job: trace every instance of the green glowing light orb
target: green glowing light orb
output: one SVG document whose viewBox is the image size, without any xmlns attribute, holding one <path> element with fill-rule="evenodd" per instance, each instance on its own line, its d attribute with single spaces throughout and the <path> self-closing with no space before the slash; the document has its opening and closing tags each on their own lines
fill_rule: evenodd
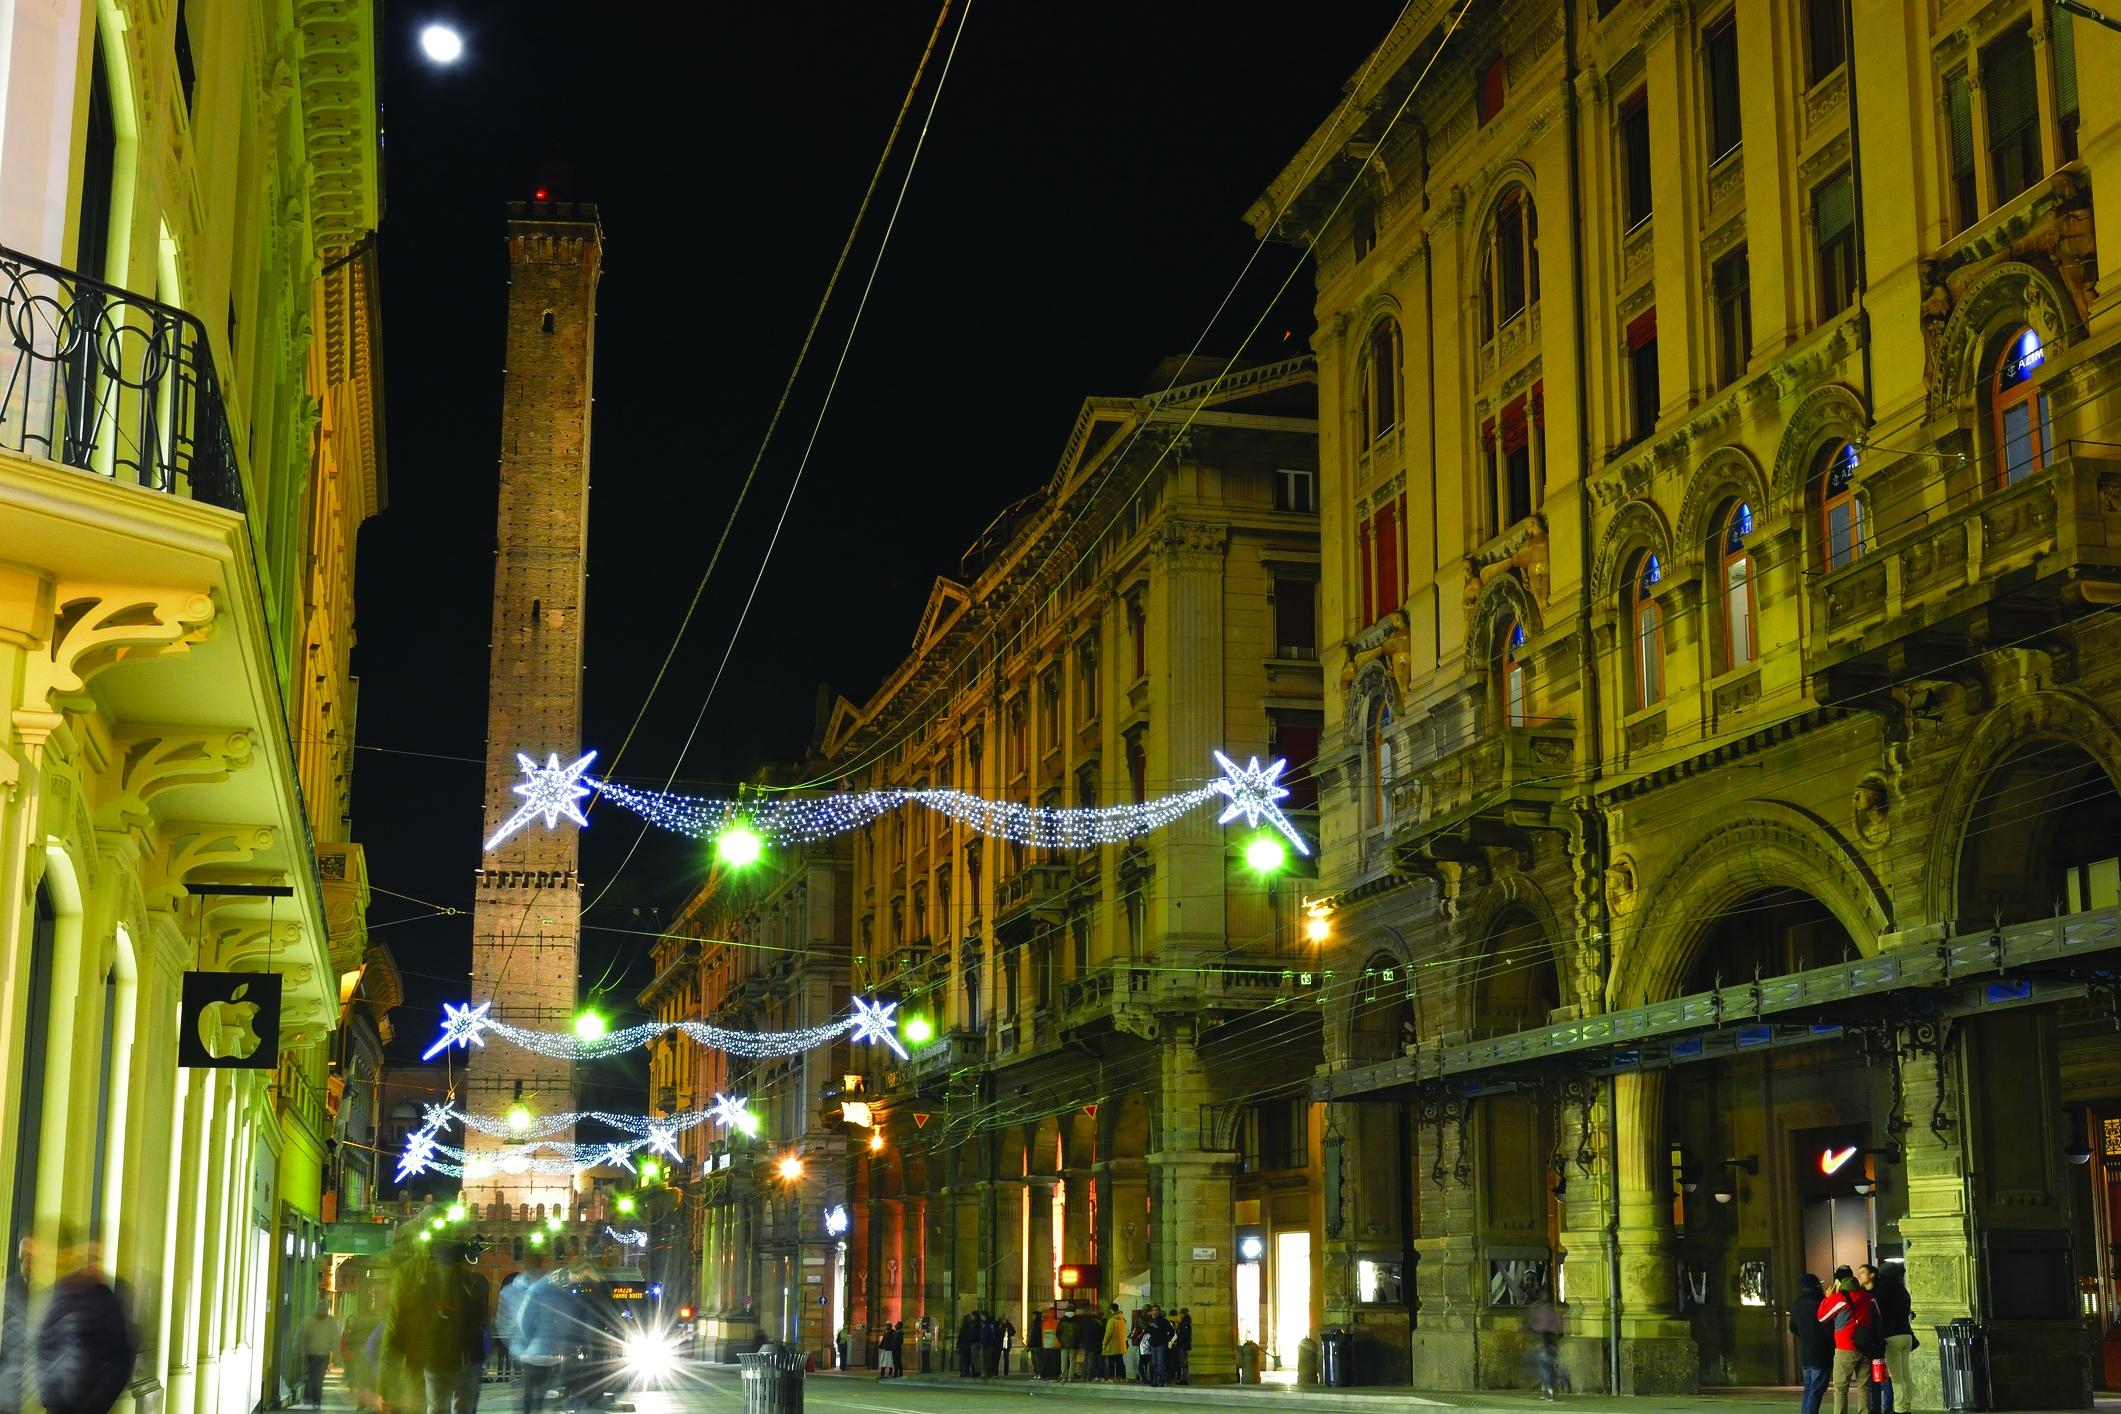
<svg viewBox="0 0 2121 1414">
<path fill-rule="evenodd" d="M 574 1022 L 574 1030 L 579 1039 L 587 1041 L 596 1041 L 601 1039 L 607 1034 L 607 1023 L 601 1015 L 592 1010 L 586 1010 L 577 1015 Z"/>
<path fill-rule="evenodd" d="M 935 1032 L 933 1024 L 928 1018 L 921 1016 L 914 1016 L 907 1019 L 903 1028 L 903 1035 L 907 1044 L 914 1046 L 925 1045 L 934 1039 Z"/>
<path fill-rule="evenodd" d="M 1262 835 L 1253 837 L 1245 846 L 1245 858 L 1249 867 L 1258 874 L 1267 875 L 1278 873 L 1285 867 L 1287 856 L 1286 848 L 1281 841 L 1270 835 Z"/>
<path fill-rule="evenodd" d="M 652 1159 L 643 1159 L 639 1165 L 639 1174 L 645 1180 L 651 1180 L 657 1177 L 660 1171 L 658 1163 Z"/>
<path fill-rule="evenodd" d="M 749 1137 L 756 1137 L 760 1129 L 760 1121 L 758 1117 L 746 1112 L 735 1121 L 735 1127 Z"/>
<path fill-rule="evenodd" d="M 542 1246 L 546 1237 L 543 1232 L 533 1230 L 529 1236 L 529 1244 L 534 1247 Z"/>
<path fill-rule="evenodd" d="M 511 1131 L 521 1133 L 530 1127 L 532 1120 L 532 1114 L 527 1106 L 519 1102 L 510 1106 L 506 1112 L 506 1121 Z"/>
<path fill-rule="evenodd" d="M 547 1219 L 547 1226 L 550 1231 L 557 1234 L 563 1230 L 564 1218 L 556 1214 Z"/>
<path fill-rule="evenodd" d="M 635 1211 L 635 1200 L 630 1196 L 622 1195 L 617 1199 L 616 1206 L 618 1213 L 630 1215 Z"/>
<path fill-rule="evenodd" d="M 763 855 L 764 843 L 760 836 L 747 825 L 739 823 L 729 827 L 716 836 L 715 847 L 717 856 L 722 863 L 730 867 L 741 869 L 756 863 Z"/>
<path fill-rule="evenodd" d="M 447 1217 L 450 1222 L 460 1222 L 464 1220 L 467 1211 L 462 1203 L 451 1204 L 447 1211 Z"/>
</svg>

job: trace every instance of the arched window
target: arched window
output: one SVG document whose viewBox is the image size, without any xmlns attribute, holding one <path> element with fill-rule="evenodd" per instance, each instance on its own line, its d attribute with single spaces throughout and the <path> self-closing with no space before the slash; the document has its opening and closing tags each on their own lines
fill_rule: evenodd
<svg viewBox="0 0 2121 1414">
<path fill-rule="evenodd" d="M 1996 483 L 1999 488 L 2010 486 L 2043 469 L 2052 449 L 2052 432 L 2048 398 L 2035 381 L 2032 374 L 2044 361 L 2044 347 L 2038 333 L 2028 326 L 2009 337 L 1998 356 L 1990 387 L 1994 435 L 1996 442 Z"/>
<path fill-rule="evenodd" d="M 1664 695 L 1664 639 L 1661 607 L 1652 593 L 1662 577 L 1661 561 L 1654 552 L 1646 551 L 1634 560 L 1625 593 L 1625 615 L 1632 652 L 1632 709 L 1640 711 L 1659 703 Z"/>
<path fill-rule="evenodd" d="M 1817 499 L 1820 517 L 1822 569 L 1830 572 L 1850 563 L 1863 552 L 1862 507 L 1856 496 L 1854 479 L 1858 461 L 1857 448 L 1848 442 L 1836 442 L 1826 450 L 1817 484 Z"/>
<path fill-rule="evenodd" d="M 1528 720 L 1528 699 L 1526 675 L 1520 656 L 1527 636 L 1522 624 L 1514 620 L 1506 625 L 1500 640 L 1500 677 L 1506 725 L 1513 727 L 1525 726 Z"/>
<path fill-rule="evenodd" d="M 1753 514 L 1748 502 L 1733 502 L 1719 524 L 1719 584 L 1724 613 L 1724 669 L 1732 670 L 1753 662 L 1757 655 L 1755 564 L 1746 543 L 1753 529 Z"/>
<path fill-rule="evenodd" d="M 1391 789 L 1393 781 L 1393 750 L 1391 740 L 1394 717 L 1388 702 L 1380 696 L 1370 709 L 1366 748 L 1368 798 L 1365 813 L 1371 828 L 1389 828 L 1391 821 Z"/>
<path fill-rule="evenodd" d="M 1401 344 L 1399 326 L 1388 318 L 1379 322 L 1370 334 L 1363 367 L 1364 445 L 1373 442 L 1396 426 L 1401 372 Z"/>
<path fill-rule="evenodd" d="M 1499 327 L 1505 326 L 1538 302 L 1540 294 L 1536 245 L 1537 231 L 1536 211 L 1528 192 L 1521 186 L 1512 186 L 1498 201 L 1488 227 L 1481 257 L 1481 331 L 1483 344 L 1493 339 Z"/>
</svg>

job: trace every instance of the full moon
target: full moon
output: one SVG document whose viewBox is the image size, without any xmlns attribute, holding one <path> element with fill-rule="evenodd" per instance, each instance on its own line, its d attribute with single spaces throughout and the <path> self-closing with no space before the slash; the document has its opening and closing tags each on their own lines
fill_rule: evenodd
<svg viewBox="0 0 2121 1414">
<path fill-rule="evenodd" d="M 463 42 L 460 35 L 452 28 L 441 24 L 431 24 L 422 29 L 419 37 L 421 48 L 428 59 L 438 64 L 450 64 L 460 58 L 463 51 Z"/>
</svg>

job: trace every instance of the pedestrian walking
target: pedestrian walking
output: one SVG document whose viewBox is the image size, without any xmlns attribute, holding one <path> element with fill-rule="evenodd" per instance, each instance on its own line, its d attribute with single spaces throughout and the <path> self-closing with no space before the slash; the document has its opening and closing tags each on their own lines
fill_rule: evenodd
<svg viewBox="0 0 2121 1414">
<path fill-rule="evenodd" d="M 34 1257 L 33 1239 L 25 1237 L 19 1242 L 14 1266 L 7 1276 L 4 1293 L 4 1309 L 0 1309 L 0 1414 L 19 1414 L 24 1407 L 28 1385 L 30 1329 L 28 1276 Z"/>
<path fill-rule="evenodd" d="M 299 1328 L 298 1339 L 304 1366 L 304 1400 L 310 1408 L 321 1408 L 324 1382 L 331 1356 L 340 1339 L 340 1323 L 333 1317 L 328 1302 L 320 1300 Z"/>
<path fill-rule="evenodd" d="M 1834 1355 L 1830 1380 L 1834 1414 L 1849 1414 L 1853 1393 L 1859 1382 L 1866 1380 L 1873 1347 L 1882 1355 L 1883 1343 L 1876 1336 L 1875 1310 L 1868 1294 L 1862 1288 L 1851 1269 L 1845 1265 L 1837 1268 L 1833 1286 L 1827 1290 L 1818 1311 L 1818 1319 L 1833 1331 Z"/>
<path fill-rule="evenodd" d="M 1858 1279 L 1871 1296 L 1877 1319 L 1877 1334 L 1881 1338 L 1887 1378 L 1879 1388 L 1879 1408 L 1883 1414 L 1907 1414 L 1912 1393 L 1909 1372 L 1910 1353 L 1920 1344 L 1912 1329 L 1911 1300 L 1900 1269 L 1892 1265 L 1882 1268 L 1868 1265 L 1858 1268 Z"/>
<path fill-rule="evenodd" d="M 1796 1348 L 1803 1388 L 1799 1414 L 1819 1414 L 1832 1370 L 1834 1346 L 1832 1328 L 1821 1321 L 1818 1314 L 1826 1298 L 1820 1280 L 1808 1271 L 1799 1277 L 1796 1301 L 1788 1315 L 1788 1329 Z"/>
<path fill-rule="evenodd" d="M 1102 1376 L 1102 1353 L 1103 1323 L 1093 1308 L 1085 1307 L 1078 1310 L 1073 1318 L 1072 1333 L 1076 1364 L 1075 1375 L 1078 1380 L 1098 1381 Z"/>
<path fill-rule="evenodd" d="M 1000 1375 L 1006 1379 L 1010 1374 L 1010 1359 L 1011 1353 L 1017 1342 L 1018 1334 L 1012 1321 L 1005 1314 L 997 1320 L 1000 1336 Z"/>
<path fill-rule="evenodd" d="M 1557 1398 L 1559 1379 L 1558 1346 L 1562 1328 L 1562 1315 L 1549 1287 L 1541 1286 L 1527 1307 L 1526 1326 L 1535 1338 L 1534 1354 L 1542 1399 L 1551 1400 Z"/>
<path fill-rule="evenodd" d="M 838 1329 L 834 1338 L 835 1368 L 844 1371 L 848 1367 L 850 1332 L 848 1326 L 843 1323 Z"/>
<path fill-rule="evenodd" d="M 534 1248 L 526 1253 L 523 1268 L 504 1282 L 497 1299 L 494 1326 L 495 1343 L 499 1354 L 500 1373 L 505 1377 L 516 1376 L 519 1362 L 520 1318 L 522 1308 L 532 1289 L 545 1275 L 545 1258 L 543 1252 Z"/>
<path fill-rule="evenodd" d="M 1118 1302 L 1110 1303 L 1109 1311 L 1103 1325 L 1101 1352 L 1104 1361 L 1103 1378 L 1113 1381 L 1132 1377 L 1124 1358 L 1128 1346 L 1126 1322 Z"/>
<path fill-rule="evenodd" d="M 523 1414 L 542 1414 L 548 1394 L 558 1392 L 564 1406 L 575 1403 L 569 1385 L 569 1366 L 594 1317 L 586 1300 L 563 1270 L 551 1276 L 527 1275 L 523 1283 L 528 1287 L 517 1308 L 514 1356 L 519 1366 Z"/>
<path fill-rule="evenodd" d="M 1142 1308 L 1137 1308 L 1128 1324 L 1123 1359 L 1126 1377 L 1129 1383 L 1141 1381 L 1144 1377 L 1144 1364 L 1141 1354 L 1142 1343 L 1145 1335 L 1146 1316 Z"/>
<path fill-rule="evenodd" d="M 960 1378 L 969 1378 L 975 1375 L 977 1355 L 979 1344 L 980 1312 L 974 1310 L 966 1314 L 962 1321 L 958 1332 L 957 1347 Z"/>
<path fill-rule="evenodd" d="M 48 1414 L 107 1414 L 130 1381 L 134 1357 L 129 1320 L 117 1295 L 101 1270 L 98 1248 L 70 1227 L 65 1227 L 59 1241 L 59 1273 L 37 1325 L 34 1346 L 34 1389 Z"/>
<path fill-rule="evenodd" d="M 1174 1347 L 1176 1352 L 1177 1380 L 1181 1384 L 1190 1384 L 1190 1356 L 1193 1336 L 1192 1321 L 1189 1308 L 1181 1308 L 1176 1326 Z"/>
</svg>

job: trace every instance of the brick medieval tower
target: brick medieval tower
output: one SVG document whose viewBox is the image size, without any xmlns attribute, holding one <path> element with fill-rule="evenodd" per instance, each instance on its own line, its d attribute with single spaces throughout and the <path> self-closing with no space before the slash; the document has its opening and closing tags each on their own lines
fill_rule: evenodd
<svg viewBox="0 0 2121 1414">
<path fill-rule="evenodd" d="M 517 754 L 570 761 L 581 754 L 581 704 L 595 303 L 601 258 L 601 225 L 591 204 L 511 203 L 507 234 L 510 270 L 491 648 L 484 841 L 524 803 L 512 790 L 523 778 Z M 571 825 L 549 830 L 538 820 L 510 835 L 484 857 L 475 895 L 472 997 L 514 1024 L 551 1030 L 568 1028 L 577 1000 L 580 895 L 577 834 Z M 498 1042 L 469 1052 L 464 1102 L 469 1111 L 500 1114 L 519 1098 L 538 1115 L 575 1109 L 574 1064 Z M 465 1179 L 465 1194 L 477 1202 L 565 1204 L 571 1179 L 503 1171 Z M 472 1133 L 467 1147 L 492 1149 L 504 1142 Z"/>
</svg>

